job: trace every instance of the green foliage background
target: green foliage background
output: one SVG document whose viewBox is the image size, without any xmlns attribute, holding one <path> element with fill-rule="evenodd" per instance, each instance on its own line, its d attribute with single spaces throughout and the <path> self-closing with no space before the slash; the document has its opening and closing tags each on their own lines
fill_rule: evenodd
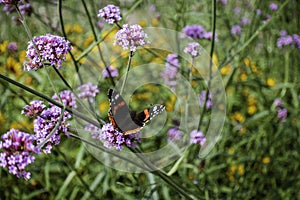
<svg viewBox="0 0 300 200">
<path fill-rule="evenodd" d="M 187 188 L 194 194 L 199 194 L 199 199 L 299 199 L 300 177 L 299 173 L 300 165 L 300 135 L 299 102 L 300 86 L 299 49 L 289 46 L 281 49 L 275 46 L 281 30 L 285 30 L 290 34 L 299 33 L 300 27 L 299 2 L 295 0 L 274 2 L 280 7 L 286 3 L 278 12 L 269 10 L 270 1 L 242 0 L 244 1 L 228 1 L 226 5 L 217 1 L 216 32 L 219 40 L 215 43 L 215 55 L 213 59 L 219 67 L 226 87 L 227 103 L 227 116 L 221 139 L 204 161 L 197 158 L 197 148 L 190 148 L 172 177 L 179 184 Z M 5 169 L 0 168 L 0 199 L 181 199 L 177 192 L 166 183 L 152 174 L 135 174 L 120 172 L 105 166 L 88 153 L 81 142 L 70 138 L 64 138 L 59 146 L 55 147 L 52 154 L 39 156 L 29 168 L 33 177 L 28 181 L 16 178 Z M 166 1 L 144 0 L 146 1 L 87 1 L 88 8 L 96 26 L 98 9 L 110 3 L 120 6 L 123 13 L 128 13 L 126 20 L 130 23 L 138 23 L 144 26 L 157 26 L 179 31 L 187 24 L 200 24 L 208 30 L 212 29 L 212 1 L 178 0 L 170 2 Z M 17 26 L 11 15 L 0 12 L 0 35 L 0 73 L 9 77 L 49 96 L 54 92 L 44 71 L 34 72 L 24 72 L 21 66 L 29 39 L 21 25 Z M 33 134 L 32 122 L 20 114 L 23 106 L 36 97 L 0 79 L 0 134 L 4 133 L 13 127 Z M 92 35 L 81 1 L 63 1 L 63 14 L 68 35 L 75 47 L 74 54 L 78 56 L 92 41 Z M 26 19 L 32 32 L 35 36 L 47 33 L 60 34 L 60 27 L 56 1 L 30 1 L 35 12 Z M 275 98 L 282 98 L 284 107 L 288 109 L 288 116 L 284 123 L 279 121 L 273 102 Z M 230 32 L 231 26 L 238 23 L 243 15 L 252 20 L 251 24 L 243 28 L 241 36 L 232 36 Z M 98 98 L 106 102 L 98 107 L 101 111 L 107 108 L 106 94 L 109 83 L 103 83 L 101 92 Z M 70 81 L 75 70 L 70 59 L 61 72 Z M 6 41 L 18 43 L 18 52 L 8 52 L 5 47 Z M 50 76 L 58 87 L 64 88 L 63 84 L 52 70 Z M 111 26 L 105 25 L 103 29 L 98 29 L 99 36 L 107 33 Z M 155 5 L 160 17 L 155 17 L 155 13 L 149 11 L 150 5 Z M 209 52 L 211 42 L 205 41 L 202 45 Z M 265 14 L 271 14 L 270 22 L 263 23 Z M 240 15 L 235 15 L 234 10 L 237 6 L 242 10 Z M 123 63 L 116 63 L 116 67 L 126 66 L 126 57 Z M 261 17 L 255 14 L 258 7 L 262 12 Z M 137 57 L 135 63 L 146 62 Z M 174 163 L 163 170 L 168 172 Z M 146 58 L 141 55 L 144 59 L 155 59 L 152 57 Z"/>
</svg>

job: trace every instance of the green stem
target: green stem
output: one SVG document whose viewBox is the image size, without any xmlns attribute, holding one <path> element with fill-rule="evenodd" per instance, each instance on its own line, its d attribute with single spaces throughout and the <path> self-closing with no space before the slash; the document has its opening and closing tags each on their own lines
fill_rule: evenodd
<svg viewBox="0 0 300 200">
<path fill-rule="evenodd" d="M 107 148 L 101 146 L 91 142 L 77 135 L 73 134 L 73 133 L 77 132 L 76 130 L 68 128 L 68 133 L 70 136 L 71 137 L 75 139 L 80 140 L 85 143 L 97 149 L 112 155 L 121 159 L 130 163 L 131 163 L 136 166 L 140 167 L 140 168 L 148 171 L 149 169 L 144 166 L 141 165 L 137 163 L 133 160 L 126 157 L 124 157 L 118 153 L 116 153 L 113 151 L 108 151 Z"/>
<path fill-rule="evenodd" d="M 66 38 L 68 38 L 66 33 L 65 31 L 63 18 L 62 11 L 62 0 L 59 0 L 58 2 L 58 6 L 59 18 L 60 22 L 63 35 L 64 36 L 67 41 L 68 39 Z M 78 64 L 74 56 L 70 50 L 69 53 L 74 64 L 76 71 L 77 74 L 79 78 L 80 84 L 81 86 L 83 83 L 83 81 L 81 76 L 79 72 L 79 69 Z"/>
<path fill-rule="evenodd" d="M 284 57 L 285 65 L 284 81 L 285 86 L 289 81 L 289 55 L 286 53 Z M 281 97 L 282 98 L 283 98 L 286 92 L 287 88 L 285 87 L 283 87 L 283 88 L 280 95 Z"/>
<path fill-rule="evenodd" d="M 97 37 L 95 29 L 93 25 L 93 23 L 89 12 L 87 6 L 85 2 L 85 0 L 81 0 L 82 3 L 84 7 L 86 14 L 88 18 L 89 23 L 94 37 L 95 42 L 97 39 Z M 111 82 L 114 87 L 115 85 L 115 83 L 112 76 L 110 71 L 108 67 L 109 67 L 106 63 L 103 56 L 102 52 L 99 45 L 97 45 L 97 47 L 101 60 L 103 63 L 107 72 L 108 72 L 109 77 Z"/>
<path fill-rule="evenodd" d="M 123 90 L 124 92 L 124 88 L 125 86 L 127 81 L 128 75 L 130 68 L 133 55 L 133 53 L 134 52 L 130 51 L 130 55 L 129 55 L 127 67 L 125 75 L 125 78 L 122 85 L 120 93 L 122 96 Z"/>
<path fill-rule="evenodd" d="M 215 41 L 216 22 L 217 17 L 216 16 L 216 0 L 213 0 L 212 3 L 212 17 L 213 15 L 212 24 L 212 38 L 210 54 L 209 72 L 209 75 L 208 86 L 206 90 L 205 101 L 204 99 L 202 111 L 200 115 L 199 123 L 198 124 L 198 128 L 196 129 L 200 130 L 204 118 L 204 114 L 206 110 L 206 104 L 208 100 L 209 96 L 209 90 L 211 86 L 212 73 L 212 69 L 213 65 L 212 60 L 214 51 Z"/>
<path fill-rule="evenodd" d="M 188 189 L 184 188 L 183 187 L 183 186 L 177 183 L 170 177 L 166 174 L 151 163 L 151 162 L 144 158 L 143 153 L 137 149 L 134 149 L 130 148 L 131 151 L 135 153 L 135 155 L 139 157 L 139 159 L 141 159 L 150 170 L 150 174 L 151 173 L 158 176 L 162 179 L 172 187 L 183 196 L 187 199 L 189 199 L 193 200 L 194 198 L 188 193 Z"/>
</svg>

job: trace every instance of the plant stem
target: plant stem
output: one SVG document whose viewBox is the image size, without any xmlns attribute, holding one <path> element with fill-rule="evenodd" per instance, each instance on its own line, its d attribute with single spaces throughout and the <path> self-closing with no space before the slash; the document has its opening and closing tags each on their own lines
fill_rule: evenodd
<svg viewBox="0 0 300 200">
<path fill-rule="evenodd" d="M 130 70 L 131 62 L 133 56 L 133 52 L 131 51 L 130 50 L 130 55 L 129 55 L 127 67 L 125 75 L 125 79 L 124 79 L 121 89 L 120 94 L 121 96 L 124 90 L 125 85 L 127 81 L 129 70 Z"/>
</svg>

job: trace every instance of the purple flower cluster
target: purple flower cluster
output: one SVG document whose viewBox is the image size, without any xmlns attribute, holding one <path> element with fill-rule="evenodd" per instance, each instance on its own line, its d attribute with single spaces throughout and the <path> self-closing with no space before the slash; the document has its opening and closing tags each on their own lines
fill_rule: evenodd
<svg viewBox="0 0 300 200">
<path fill-rule="evenodd" d="M 231 32 L 232 36 L 236 36 L 241 35 L 242 31 L 242 29 L 240 25 L 233 25 L 231 28 Z"/>
<path fill-rule="evenodd" d="M 58 102 L 60 102 L 60 99 L 64 105 L 71 108 L 77 108 L 76 99 L 75 95 L 69 90 L 65 90 L 60 92 L 59 97 L 55 93 L 52 97 L 52 99 L 53 99 Z"/>
<path fill-rule="evenodd" d="M 193 144 L 197 144 L 197 143 L 201 145 L 202 147 L 205 144 L 206 140 L 206 138 L 202 131 L 194 130 L 190 133 L 190 143 Z"/>
<path fill-rule="evenodd" d="M 30 102 L 30 105 L 28 105 L 24 106 L 23 111 L 22 109 L 21 114 L 23 114 L 30 118 L 34 118 L 38 116 L 43 111 L 46 106 L 43 101 L 38 100 L 34 100 Z"/>
<path fill-rule="evenodd" d="M 165 63 L 166 68 L 165 68 L 164 72 L 161 73 L 161 76 L 165 79 L 165 83 L 171 87 L 174 90 L 177 83 L 177 76 L 180 65 L 179 59 L 177 54 L 169 54 L 166 59 L 166 65 Z"/>
<path fill-rule="evenodd" d="M 206 90 L 203 90 L 199 95 L 199 104 L 202 108 L 203 107 L 205 102 L 206 96 Z M 212 103 L 212 99 L 211 101 L 212 96 L 210 92 L 208 95 L 208 98 L 206 102 L 206 108 L 209 109 L 211 108 L 213 104 Z"/>
<path fill-rule="evenodd" d="M 170 128 L 167 133 L 168 139 L 168 141 L 180 141 L 182 138 L 183 133 L 177 128 L 173 127 L 174 128 Z"/>
<path fill-rule="evenodd" d="M 123 18 L 120 15 L 120 11 L 119 7 L 118 7 L 114 5 L 107 5 L 107 6 L 99 10 L 98 15 L 98 17 L 102 17 L 107 23 L 112 24 L 121 20 Z"/>
<path fill-rule="evenodd" d="M 17 51 L 18 47 L 16 42 L 10 42 L 7 47 L 10 52 L 12 52 Z"/>
<path fill-rule="evenodd" d="M 98 89 L 97 85 L 93 85 L 91 82 L 87 82 L 89 83 L 84 84 L 77 88 L 80 92 L 78 95 L 79 98 L 84 99 L 88 99 L 89 102 L 92 103 L 94 102 L 95 96 L 99 93 L 99 89 Z"/>
<path fill-rule="evenodd" d="M 30 3 L 29 2 L 25 2 L 17 7 L 19 8 L 19 9 L 22 15 L 24 15 L 31 16 L 31 15 L 33 11 L 33 9 Z M 3 12 L 4 10 L 8 16 L 9 15 L 15 12 L 16 10 L 15 3 L 7 3 L 9 4 L 5 4 L 3 8 Z M 16 21 L 17 25 L 21 24 L 20 23 L 19 18 L 15 16 L 12 16 L 12 19 Z M 19 1 L 15 1 L 17 5 L 18 2 Z M 13 0 L 12 2 L 14 2 Z"/>
<path fill-rule="evenodd" d="M 196 40 L 197 39 L 204 39 L 211 40 L 212 38 L 212 32 L 206 32 L 206 31 L 202 26 L 195 24 L 191 25 L 188 25 L 184 27 L 182 31 L 183 31 L 184 35 L 183 36 L 191 37 L 192 38 Z M 217 40 L 217 36 L 214 37 L 216 37 L 215 39 Z"/>
<path fill-rule="evenodd" d="M 60 108 L 56 106 L 52 106 L 52 107 L 45 109 L 34 121 L 34 130 L 37 142 L 38 145 L 42 145 L 41 148 L 43 148 L 43 152 L 47 154 L 50 153 L 53 145 L 58 145 L 60 142 L 60 133 L 64 133 L 67 134 L 67 128 L 70 124 L 66 121 L 70 118 L 70 115 L 66 116 L 65 115 L 63 116 L 61 121 L 59 121 L 61 114 L 61 110 Z M 58 122 L 59 123 L 60 123 L 56 129 L 54 129 Z"/>
<path fill-rule="evenodd" d="M 62 62 L 66 60 L 66 56 L 68 52 L 68 51 L 72 49 L 70 42 L 59 36 L 48 34 L 46 34 L 41 36 L 35 37 L 34 36 L 33 41 L 30 41 L 27 50 L 26 57 L 30 60 L 24 63 L 24 69 L 28 71 L 32 70 L 36 70 L 40 69 L 43 65 L 43 62 L 50 62 L 51 66 L 56 66 L 57 69 L 60 69 L 62 66 Z"/>
<path fill-rule="evenodd" d="M 298 49 L 300 50 L 300 36 L 296 34 L 289 35 L 288 36 L 286 31 L 281 31 L 281 35 L 277 40 L 277 47 L 279 48 L 283 48 L 281 47 L 287 46 L 289 45 L 294 46 Z"/>
<path fill-rule="evenodd" d="M 188 46 L 184 48 L 184 52 L 191 55 L 192 57 L 196 57 L 200 55 L 200 51 L 202 48 L 199 43 L 195 42 L 190 42 L 192 43 L 188 43 Z"/>
<path fill-rule="evenodd" d="M 283 108 L 283 102 L 281 98 L 276 98 L 273 103 L 273 104 L 277 110 L 277 117 L 280 121 L 281 122 L 285 122 L 285 120 L 287 116 L 288 112 L 286 108 Z"/>
<path fill-rule="evenodd" d="M 119 131 L 115 130 L 111 123 L 107 123 L 102 126 L 102 129 L 98 128 L 93 125 L 87 125 L 84 129 L 91 133 L 91 136 L 95 139 L 99 140 L 103 143 L 104 147 L 111 149 L 113 148 L 120 151 L 122 150 L 124 145 L 134 148 L 136 147 L 136 143 L 140 143 L 141 141 L 140 137 L 140 133 L 125 135 Z"/>
<path fill-rule="evenodd" d="M 17 4 L 20 0 L 2 0 L 1 2 L 5 4 L 13 4 L 13 5 Z"/>
<path fill-rule="evenodd" d="M 273 2 L 269 5 L 269 9 L 272 11 L 274 11 L 278 10 L 278 5 Z"/>
<path fill-rule="evenodd" d="M 60 133 L 64 133 L 68 136 L 67 129 L 70 124 L 68 120 L 72 117 L 70 113 L 66 111 L 64 112 L 61 118 L 61 108 L 49 103 L 49 108 L 41 101 L 35 100 L 30 102 L 30 105 L 25 105 L 21 113 L 31 118 L 35 118 L 33 122 L 34 125 L 35 139 L 38 145 L 40 145 L 42 149 L 45 153 L 50 153 L 53 145 L 58 145 L 60 142 Z M 63 104 L 69 107 L 73 108 L 77 108 L 76 101 L 74 94 L 67 90 L 60 92 L 59 97 L 55 94 L 52 98 L 57 101 L 61 100 Z"/>
<path fill-rule="evenodd" d="M 115 38 L 114 45 L 119 45 L 123 47 L 123 49 L 130 49 L 130 51 L 135 52 L 137 47 L 140 46 L 150 43 L 149 41 L 146 41 L 147 35 L 143 30 L 141 26 L 136 24 L 137 25 L 133 25 L 129 26 L 128 24 L 124 24 L 121 29 L 117 32 Z"/>
<path fill-rule="evenodd" d="M 119 74 L 118 69 L 114 68 L 111 66 L 109 66 L 108 69 L 112 77 L 116 77 L 120 75 Z M 103 78 L 109 78 L 110 77 L 108 72 L 106 67 L 104 70 L 103 68 L 102 74 Z"/>
<path fill-rule="evenodd" d="M 9 172 L 10 173 L 15 175 L 19 178 L 23 177 L 24 179 L 28 180 L 32 173 L 25 171 L 26 166 L 34 162 L 35 158 L 32 154 L 39 154 L 40 152 L 38 147 L 33 144 L 35 137 L 27 133 L 18 130 L 12 129 L 0 137 L 4 140 L 0 142 L 0 148 L 3 152 L 0 153 L 0 166 L 4 168 L 8 168 Z"/>
</svg>

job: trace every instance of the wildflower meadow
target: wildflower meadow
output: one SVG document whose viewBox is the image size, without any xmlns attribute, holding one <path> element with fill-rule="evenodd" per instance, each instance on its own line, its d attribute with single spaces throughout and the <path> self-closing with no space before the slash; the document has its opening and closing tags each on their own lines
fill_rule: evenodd
<svg viewBox="0 0 300 200">
<path fill-rule="evenodd" d="M 209 1 L 183 0 L 166 1 L 148 0 L 99 1 L 91 0 L 0 0 L 0 199 L 149 199 L 153 200 L 164 199 L 300 199 L 300 59 L 300 4 L 297 0 L 274 1 L 244 0 L 240 1 L 214 0 Z"/>
</svg>

